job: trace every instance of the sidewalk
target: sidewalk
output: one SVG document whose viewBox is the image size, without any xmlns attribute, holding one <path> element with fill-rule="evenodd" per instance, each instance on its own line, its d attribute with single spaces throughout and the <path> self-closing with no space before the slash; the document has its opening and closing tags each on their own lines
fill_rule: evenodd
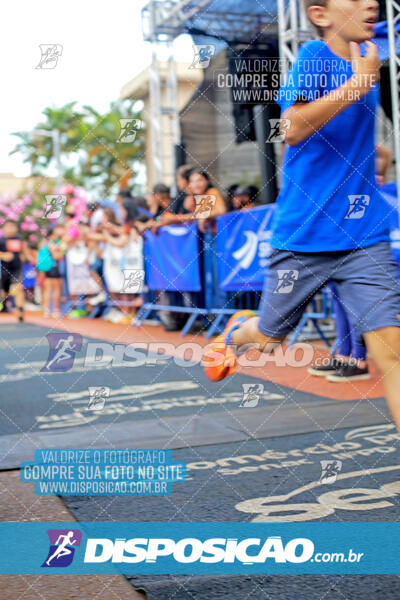
<svg viewBox="0 0 400 600">
<path fill-rule="evenodd" d="M 123 576 L 115 575 L 76 575 L 72 574 L 55 576 L 43 575 L 0 575 L 1 600 L 22 600 L 33 598 L 40 600 L 144 600 L 145 596 L 136 592 Z M 0 521 L 46 521 L 75 522 L 74 518 L 59 497 L 41 497 L 34 495 L 33 486 L 20 481 L 19 471 L 1 471 L 0 476 Z"/>
</svg>

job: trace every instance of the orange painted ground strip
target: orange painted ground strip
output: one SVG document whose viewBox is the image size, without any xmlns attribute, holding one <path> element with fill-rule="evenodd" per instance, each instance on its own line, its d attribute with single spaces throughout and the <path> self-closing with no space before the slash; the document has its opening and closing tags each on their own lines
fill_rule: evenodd
<svg viewBox="0 0 400 600">
<path fill-rule="evenodd" d="M 308 366 L 300 367 L 279 366 L 269 361 L 265 367 L 241 367 L 240 372 L 245 375 L 258 378 L 301 391 L 336 400 L 350 400 L 379 398 L 384 396 L 383 386 L 374 364 L 370 360 L 369 365 L 372 376 L 370 380 L 346 383 L 332 383 L 323 378 L 311 376 L 307 371 Z M 204 347 L 211 341 L 206 339 L 203 335 L 188 335 L 181 337 L 179 332 L 167 332 L 160 326 L 144 326 L 139 329 L 129 325 L 106 322 L 99 319 L 91 320 L 86 318 L 76 319 L 57 319 L 45 318 L 35 313 L 26 313 L 26 322 L 46 327 L 50 331 L 64 330 L 77 333 L 90 338 L 94 338 L 115 343 L 133 344 L 143 342 L 148 343 L 152 342 L 178 344 L 194 342 Z M 0 315 L 0 336 L 2 323 L 12 323 L 17 321 L 13 315 Z M 317 342 L 314 357 L 324 357 L 328 355 L 328 350 L 320 350 L 321 342 Z"/>
</svg>

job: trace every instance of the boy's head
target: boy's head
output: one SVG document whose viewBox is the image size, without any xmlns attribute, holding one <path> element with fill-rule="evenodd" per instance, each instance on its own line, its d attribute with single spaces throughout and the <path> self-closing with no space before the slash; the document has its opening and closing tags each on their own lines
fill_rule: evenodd
<svg viewBox="0 0 400 600">
<path fill-rule="evenodd" d="M 7 238 L 12 238 L 16 236 L 18 232 L 18 228 L 17 224 L 13 221 L 9 220 L 6 220 L 2 228 L 4 237 Z"/>
<path fill-rule="evenodd" d="M 303 0 L 304 7 L 309 20 L 321 38 L 325 39 L 327 35 L 336 35 L 347 42 L 353 41 L 359 43 L 372 39 L 374 37 L 373 24 L 377 22 L 379 14 L 379 4 L 377 0 Z"/>
</svg>

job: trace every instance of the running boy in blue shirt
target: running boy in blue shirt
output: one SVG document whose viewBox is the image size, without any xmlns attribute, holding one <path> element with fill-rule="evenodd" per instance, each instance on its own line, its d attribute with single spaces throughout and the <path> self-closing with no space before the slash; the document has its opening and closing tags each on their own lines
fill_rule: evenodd
<svg viewBox="0 0 400 600">
<path fill-rule="evenodd" d="M 375 122 L 379 91 L 378 85 L 380 64 L 376 47 L 371 41 L 379 7 L 377 0 L 303 0 L 308 17 L 322 39 L 303 44 L 279 96 L 283 119 L 288 123 L 281 189 L 273 229 L 272 252 L 258 318 L 250 311 L 242 311 L 231 318 L 222 334 L 204 354 L 205 373 L 211 380 L 219 380 L 236 371 L 237 363 L 235 350 L 247 344 L 254 344 L 263 352 L 270 352 L 295 328 L 312 297 L 330 280 L 336 284 L 347 313 L 357 332 L 364 336 L 370 354 L 379 368 L 384 383 L 387 400 L 397 426 L 400 432 L 400 292 L 389 242 L 389 215 L 391 209 L 380 193 L 379 186 L 388 164 L 386 151 L 375 146 Z M 361 56 L 359 44 L 366 42 L 366 56 Z"/>
</svg>

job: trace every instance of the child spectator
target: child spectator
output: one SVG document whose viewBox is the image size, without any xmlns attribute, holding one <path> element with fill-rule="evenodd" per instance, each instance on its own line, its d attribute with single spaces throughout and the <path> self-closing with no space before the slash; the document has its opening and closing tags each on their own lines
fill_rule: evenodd
<svg viewBox="0 0 400 600">
<path fill-rule="evenodd" d="M 62 316 L 60 304 L 62 289 L 63 279 L 61 263 L 65 253 L 66 245 L 64 241 L 65 229 L 63 225 L 55 225 L 48 228 L 47 239 L 39 250 L 37 261 L 37 269 L 45 274 L 45 278 L 43 288 L 43 297 L 42 302 L 44 310 L 43 316 L 48 317 L 60 318 Z M 53 310 L 51 314 L 51 305 L 53 305 Z"/>
<path fill-rule="evenodd" d="M 3 238 L 0 239 L 1 280 L 3 298 L 2 311 L 7 313 L 7 298 L 11 292 L 15 297 L 15 302 L 18 312 L 18 320 L 23 322 L 24 291 L 22 283 L 22 262 L 21 255 L 25 245 L 19 233 L 17 224 L 10 220 L 6 220 L 3 226 Z"/>
</svg>

